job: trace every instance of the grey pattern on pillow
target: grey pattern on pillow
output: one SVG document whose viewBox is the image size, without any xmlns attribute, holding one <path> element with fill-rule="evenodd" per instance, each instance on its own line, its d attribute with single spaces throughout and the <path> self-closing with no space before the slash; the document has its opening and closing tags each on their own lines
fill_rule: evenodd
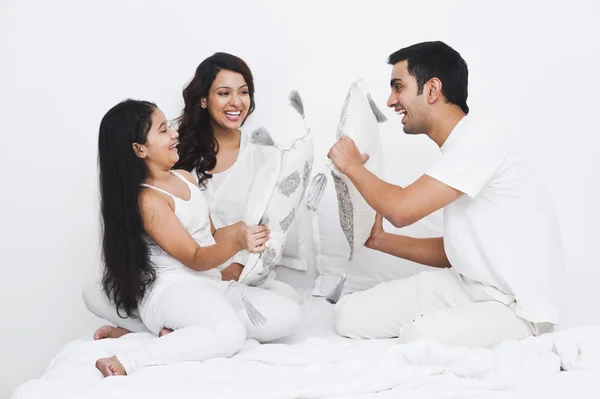
<svg viewBox="0 0 600 399">
<path fill-rule="evenodd" d="M 251 286 L 259 286 L 269 277 L 269 273 L 270 269 L 265 269 L 256 275 L 256 280 L 249 284 Z"/>
<path fill-rule="evenodd" d="M 342 135 L 342 129 L 345 125 L 347 120 L 347 115 L 350 98 L 350 94 L 351 92 L 349 91 L 346 97 L 342 108 L 340 120 L 337 130 L 337 138 L 339 139 Z"/>
<path fill-rule="evenodd" d="M 275 269 L 276 265 L 274 261 L 275 256 L 275 250 L 267 245 L 264 252 L 261 255 L 265 268 L 256 275 L 257 279 L 250 285 L 253 286 L 260 286 L 268 278 L 271 273 L 271 271 Z M 283 244 L 280 249 L 280 252 L 283 251 Z"/>
<path fill-rule="evenodd" d="M 259 225 L 264 225 L 269 223 L 270 221 L 270 220 L 267 214 L 264 214 L 259 223 Z"/>
<path fill-rule="evenodd" d="M 274 249 L 267 245 L 261 256 L 263 263 L 267 268 L 270 268 L 275 266 L 275 264 L 274 260 L 276 256 L 276 252 Z"/>
<path fill-rule="evenodd" d="M 350 246 L 350 256 L 349 260 L 352 260 L 354 249 L 353 207 L 347 185 L 342 179 L 333 172 L 332 173 L 336 191 L 340 221 L 341 226 L 344 233 Z"/>
<path fill-rule="evenodd" d="M 311 167 L 307 161 L 305 161 L 304 167 L 303 180 L 303 185 L 305 190 L 308 185 L 311 171 Z"/>
<path fill-rule="evenodd" d="M 284 178 L 277 184 L 278 189 L 279 187 L 279 192 L 287 197 L 296 191 L 301 182 L 300 174 L 296 171 Z"/>
<path fill-rule="evenodd" d="M 296 209 L 292 209 L 291 211 L 279 224 L 284 233 L 288 230 L 292 223 L 294 219 L 296 211 Z"/>
</svg>

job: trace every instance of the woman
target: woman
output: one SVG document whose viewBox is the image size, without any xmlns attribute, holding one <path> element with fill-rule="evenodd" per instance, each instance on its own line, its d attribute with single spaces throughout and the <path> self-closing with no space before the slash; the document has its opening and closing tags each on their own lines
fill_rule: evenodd
<svg viewBox="0 0 600 399">
<path fill-rule="evenodd" d="M 109 110 L 102 120 L 99 137 L 99 159 L 102 219 L 104 228 L 102 246 L 104 264 L 103 289 L 118 310 L 130 317 L 138 308 L 141 319 L 148 329 L 157 334 L 166 327 L 172 332 L 135 349 L 107 358 L 99 359 L 95 365 L 105 376 L 128 374 L 142 367 L 185 361 L 200 361 L 219 356 L 231 356 L 241 348 L 247 338 L 268 341 L 289 333 L 299 318 L 297 303 L 261 289 L 223 281 L 216 268 L 242 249 L 260 253 L 269 237 L 266 226 L 247 227 L 242 222 L 219 229 L 214 228 L 203 194 L 188 171 L 172 170 L 178 159 L 178 133 L 168 127 L 164 115 L 154 104 L 143 101 L 126 100 Z"/>
</svg>

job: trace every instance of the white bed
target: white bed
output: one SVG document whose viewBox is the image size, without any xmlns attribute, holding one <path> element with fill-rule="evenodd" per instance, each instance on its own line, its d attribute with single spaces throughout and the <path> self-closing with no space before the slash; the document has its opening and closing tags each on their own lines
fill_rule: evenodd
<svg viewBox="0 0 600 399">
<path fill-rule="evenodd" d="M 277 343 L 248 345 L 231 359 L 214 359 L 203 362 L 190 362 L 143 369 L 129 376 L 104 378 L 94 367 L 95 359 L 139 345 L 153 337 L 148 334 L 131 334 L 118 339 L 91 341 L 91 333 L 66 345 L 53 360 L 42 377 L 22 384 L 13 394 L 13 399 L 71 398 L 214 398 L 372 398 L 598 398 L 600 394 L 600 327 L 590 327 L 567 330 L 519 342 L 508 342 L 492 350 L 449 347 L 426 341 L 408 345 L 397 345 L 395 340 L 354 341 L 339 337 L 334 332 L 332 315 L 333 307 L 322 298 L 310 297 L 307 292 L 304 297 L 304 323 L 297 332 Z"/>
</svg>

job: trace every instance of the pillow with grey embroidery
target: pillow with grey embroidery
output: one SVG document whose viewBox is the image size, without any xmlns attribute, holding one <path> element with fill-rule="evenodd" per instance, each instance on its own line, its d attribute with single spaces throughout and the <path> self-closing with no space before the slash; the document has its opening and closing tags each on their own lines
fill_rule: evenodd
<svg viewBox="0 0 600 399">
<path fill-rule="evenodd" d="M 369 155 L 369 160 L 365 163 L 365 167 L 379 178 L 383 178 L 384 172 L 384 164 L 378 124 L 388 120 L 374 103 L 362 80 L 352 83 L 344 103 L 337 131 L 337 140 L 343 135 L 353 139 L 361 153 Z M 347 176 L 343 175 L 330 161 L 329 166 L 332 170 L 332 175 L 337 196 L 340 224 L 349 245 L 348 259 L 352 260 L 355 254 L 362 248 L 369 237 L 375 221 L 376 213 L 361 195 Z"/>
<path fill-rule="evenodd" d="M 254 156 L 261 165 L 249 194 L 246 216 L 244 221 L 247 225 L 266 224 L 270 230 L 270 238 L 264 251 L 259 254 L 248 253 L 244 268 L 238 281 L 247 285 L 259 285 L 267 279 L 281 258 L 289 229 L 296 217 L 310 179 L 312 168 L 314 152 L 312 134 L 306 126 L 302 104 L 298 92 L 292 92 L 290 98 L 292 107 L 300 114 L 293 116 L 298 119 L 297 123 L 305 123 L 306 135 L 295 140 L 289 149 L 279 150 L 265 129 L 259 129 L 251 134 L 250 141 L 261 146 L 263 152 Z"/>
</svg>

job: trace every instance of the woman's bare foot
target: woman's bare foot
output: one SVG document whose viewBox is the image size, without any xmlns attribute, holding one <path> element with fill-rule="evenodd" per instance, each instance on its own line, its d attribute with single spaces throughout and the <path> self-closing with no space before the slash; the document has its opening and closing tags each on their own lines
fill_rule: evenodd
<svg viewBox="0 0 600 399">
<path fill-rule="evenodd" d="M 162 329 L 161 329 L 159 333 L 159 337 L 161 337 L 170 333 L 174 331 L 173 330 L 168 328 L 164 328 Z"/>
<path fill-rule="evenodd" d="M 127 330 L 123 328 L 106 325 L 98 329 L 94 334 L 94 340 L 98 340 L 106 338 L 118 338 L 122 336 L 131 332 L 131 331 Z"/>
<path fill-rule="evenodd" d="M 102 373 L 104 377 L 122 375 L 127 375 L 127 374 L 123 366 L 118 360 L 115 356 L 108 358 L 101 358 L 96 361 L 96 366 Z"/>
</svg>

